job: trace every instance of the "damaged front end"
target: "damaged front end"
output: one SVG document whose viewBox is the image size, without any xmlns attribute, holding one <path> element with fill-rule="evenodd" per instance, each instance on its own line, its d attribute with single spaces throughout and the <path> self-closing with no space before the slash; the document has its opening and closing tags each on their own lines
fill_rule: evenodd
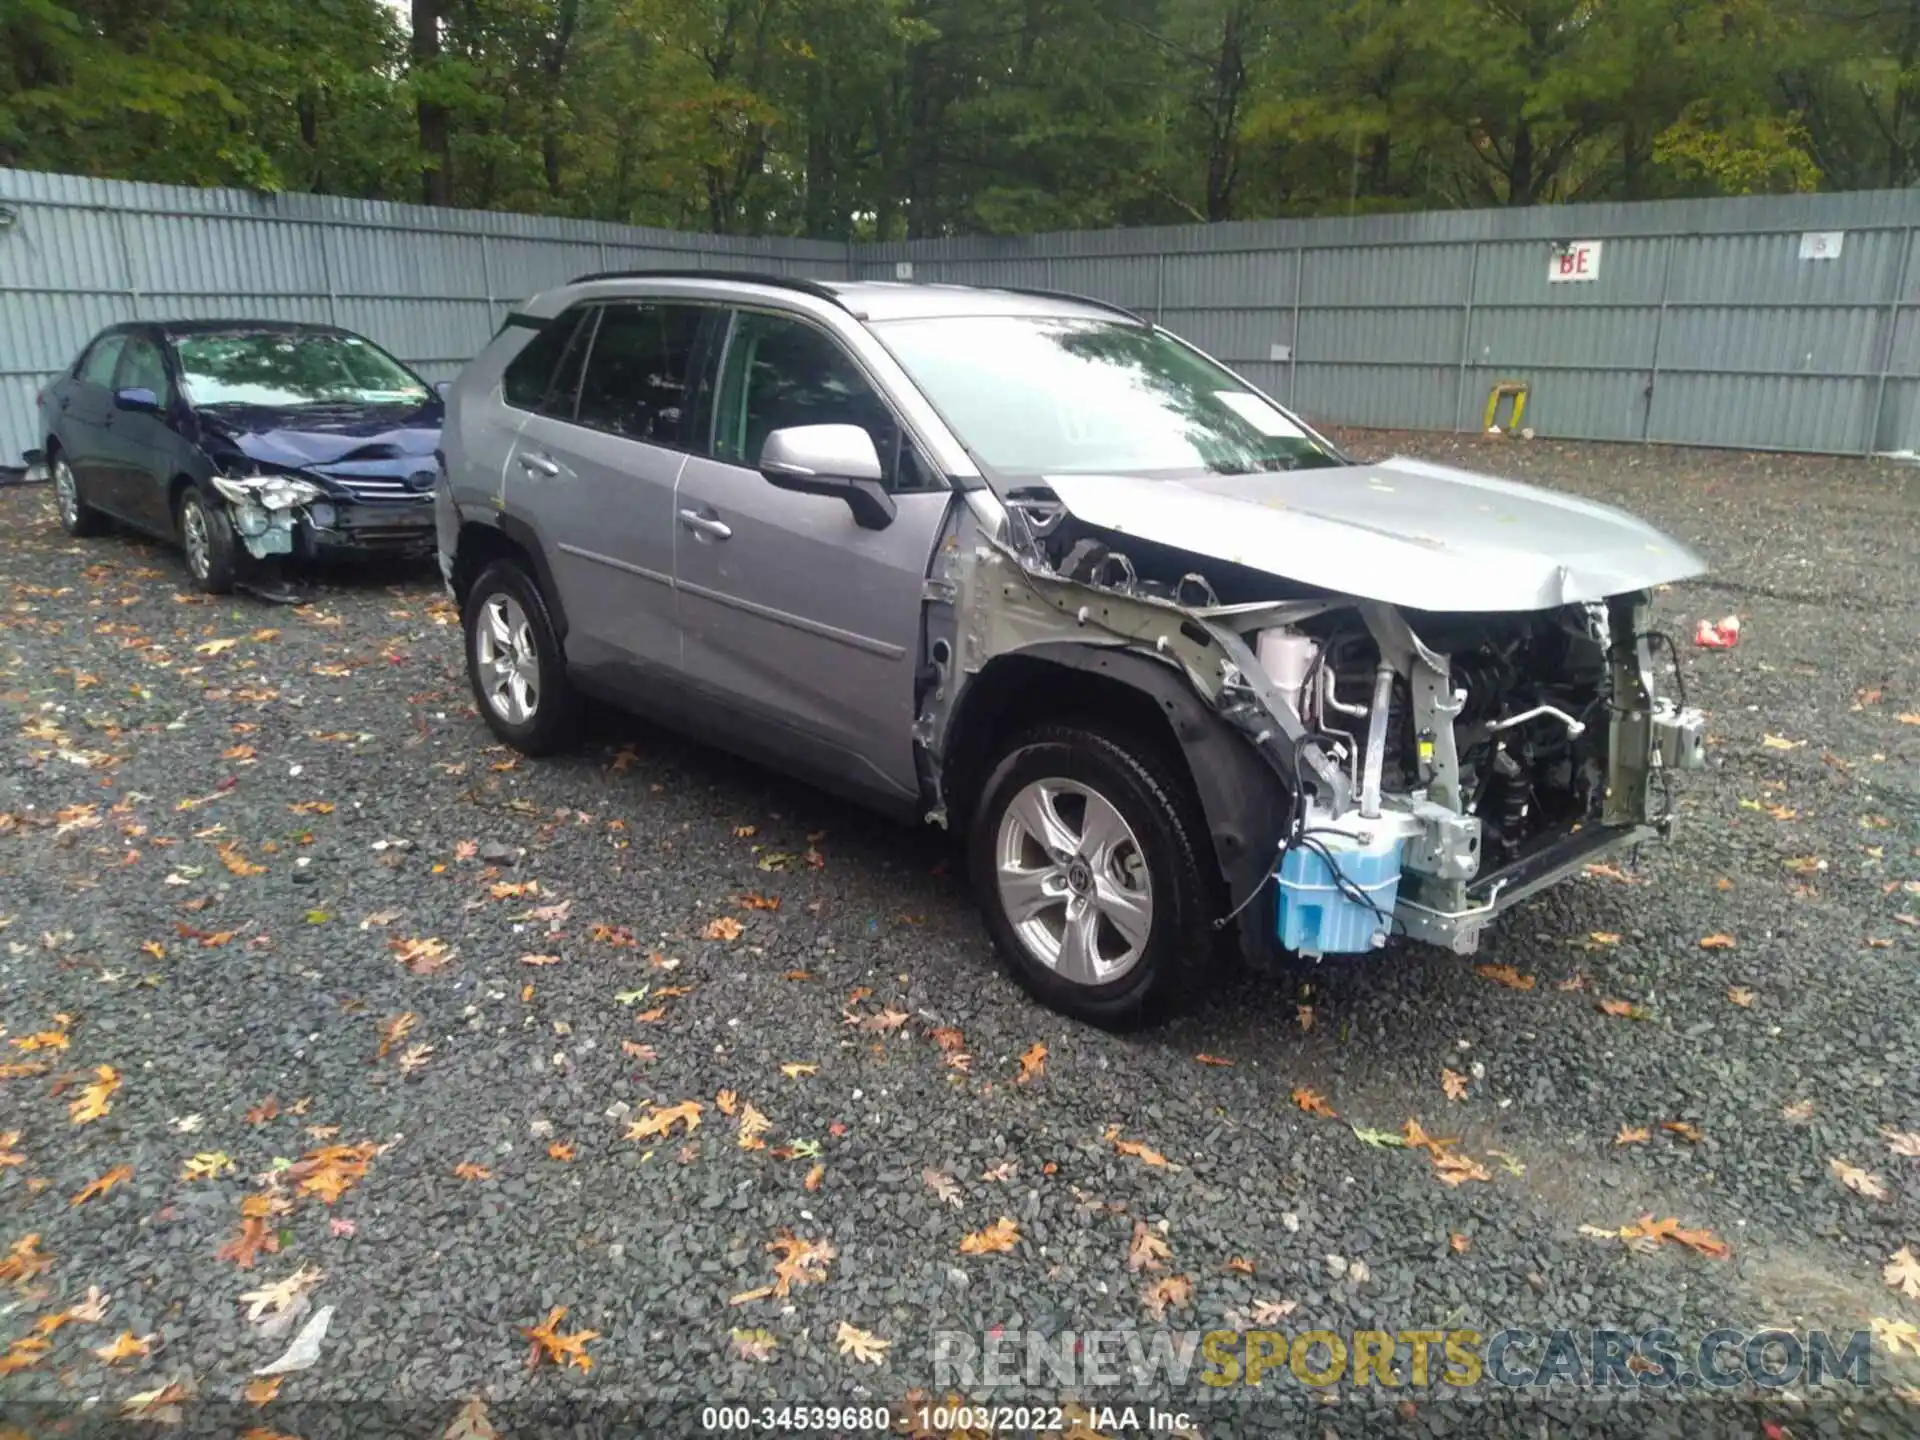
<svg viewBox="0 0 1920 1440">
<path fill-rule="evenodd" d="M 1668 833 L 1671 805 L 1653 802 L 1655 777 L 1704 765 L 1703 717 L 1655 694 L 1646 587 L 1541 609 L 1469 612 L 1410 607 L 1320 587 L 1080 522 L 1052 493 L 971 491 L 956 510 L 926 586 L 927 663 L 916 732 L 936 820 L 945 821 L 946 764 L 969 686 L 1004 657 L 1076 651 L 1178 677 L 1180 696 L 1159 692 L 1193 769 L 1233 908 L 1243 939 L 1311 955 L 1370 952 L 1396 933 L 1471 954 L 1492 917 L 1610 853 Z M 1257 789 L 1210 775 L 1175 715 L 1183 699 L 1258 755 Z"/>
<path fill-rule="evenodd" d="M 323 488 L 310 481 L 284 474 L 258 474 L 238 476 L 215 475 L 211 484 L 228 504 L 229 518 L 235 533 L 249 554 L 258 559 L 292 554 L 295 548 L 295 525 L 303 521 L 324 530 L 334 525 L 334 507 Z"/>
</svg>

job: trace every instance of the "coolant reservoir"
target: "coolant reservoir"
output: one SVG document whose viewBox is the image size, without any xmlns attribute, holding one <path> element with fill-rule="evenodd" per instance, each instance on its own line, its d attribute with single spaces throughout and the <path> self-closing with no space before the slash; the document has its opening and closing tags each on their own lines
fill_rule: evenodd
<svg viewBox="0 0 1920 1440">
<path fill-rule="evenodd" d="M 1312 637 L 1287 628 L 1275 628 L 1257 632 L 1255 652 L 1261 667 L 1297 715 L 1301 713 L 1301 693 L 1319 647 Z"/>
</svg>

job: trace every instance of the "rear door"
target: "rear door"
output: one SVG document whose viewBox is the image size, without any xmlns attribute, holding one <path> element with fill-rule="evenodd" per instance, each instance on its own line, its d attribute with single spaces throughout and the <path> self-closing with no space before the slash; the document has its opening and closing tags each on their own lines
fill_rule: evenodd
<svg viewBox="0 0 1920 1440">
<path fill-rule="evenodd" d="M 505 480 L 509 510 L 526 514 L 539 528 L 568 619 L 568 660 L 590 681 L 599 673 L 608 685 L 619 686 L 625 671 L 676 673 L 680 662 L 680 638 L 673 597 L 674 489 L 684 462 L 689 382 L 703 329 L 718 309 L 680 302 L 610 300 L 596 305 L 574 341 L 573 363 L 520 429 Z"/>
<path fill-rule="evenodd" d="M 122 513 L 114 484 L 109 426 L 114 416 L 112 386 L 126 338 L 124 331 L 102 334 L 92 343 L 67 388 L 66 403 L 57 421 L 61 441 L 84 498 L 90 504 L 115 515 Z"/>
<path fill-rule="evenodd" d="M 951 497 L 856 359 L 826 329 L 793 314 L 740 308 L 735 312 L 720 364 L 709 454 L 690 459 L 681 474 L 675 516 L 679 529 L 675 570 L 687 679 L 760 727 L 759 746 L 826 782 L 903 802 L 919 795 L 912 737 L 924 583 Z M 861 425 L 875 442 L 899 513 L 885 530 L 862 529 L 843 500 L 778 490 L 755 469 L 763 441 L 776 428 L 829 422 Z"/>
<path fill-rule="evenodd" d="M 176 393 L 161 344 L 150 332 L 129 333 L 113 385 L 115 392 L 136 389 L 150 390 L 160 401 L 158 413 L 116 409 L 112 413 L 105 446 L 118 512 L 151 533 L 170 535 L 174 524 L 167 505 L 168 484 L 179 466 L 181 438 L 173 428 L 171 417 Z"/>
</svg>

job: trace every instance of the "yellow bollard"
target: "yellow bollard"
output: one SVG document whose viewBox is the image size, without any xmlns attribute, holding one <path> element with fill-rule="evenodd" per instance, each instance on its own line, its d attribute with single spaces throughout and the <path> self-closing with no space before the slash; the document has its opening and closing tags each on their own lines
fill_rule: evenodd
<svg viewBox="0 0 1920 1440">
<path fill-rule="evenodd" d="M 1483 431 L 1490 431 L 1494 425 L 1502 399 L 1511 398 L 1514 402 L 1508 430 L 1512 432 L 1520 429 L 1529 392 L 1528 383 L 1519 381 L 1504 381 L 1495 384 L 1490 390 L 1483 425 Z"/>
</svg>

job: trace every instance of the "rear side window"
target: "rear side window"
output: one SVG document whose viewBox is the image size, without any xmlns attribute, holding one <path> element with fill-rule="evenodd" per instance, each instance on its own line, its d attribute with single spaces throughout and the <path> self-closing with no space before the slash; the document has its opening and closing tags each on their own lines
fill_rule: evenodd
<svg viewBox="0 0 1920 1440">
<path fill-rule="evenodd" d="M 79 378 L 84 382 L 111 389 L 115 372 L 126 338 L 125 334 L 110 334 L 97 339 L 86 355 L 78 371 Z"/>
<path fill-rule="evenodd" d="M 700 306 L 668 303 L 613 304 L 604 308 L 581 381 L 577 422 L 655 444 L 676 446 L 682 443 L 695 351 L 708 310 Z"/>
<path fill-rule="evenodd" d="M 506 368 L 503 377 L 503 395 L 508 405 L 525 410 L 538 409 L 552 388 L 559 365 L 579 324 L 582 311 L 575 310 L 546 323 Z"/>
</svg>

